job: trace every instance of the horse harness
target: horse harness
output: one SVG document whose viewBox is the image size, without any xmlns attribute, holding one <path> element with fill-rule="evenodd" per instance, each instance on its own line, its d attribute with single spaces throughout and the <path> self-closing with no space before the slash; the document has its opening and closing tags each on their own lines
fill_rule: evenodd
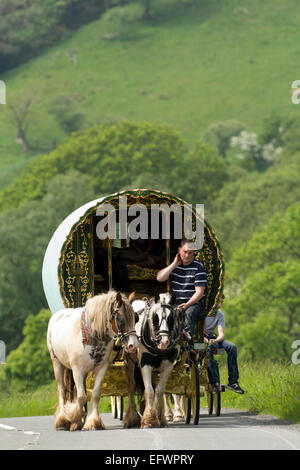
<svg viewBox="0 0 300 470">
<path fill-rule="evenodd" d="M 81 316 L 81 324 L 82 340 L 84 345 L 88 345 L 93 346 L 98 343 L 103 342 L 103 340 L 97 334 L 93 334 L 88 314 L 87 310 L 84 306 Z M 107 336 L 104 340 L 114 339 L 116 343 L 125 343 L 127 337 L 131 335 L 136 335 L 136 330 L 131 330 L 127 332 L 123 333 L 122 328 L 124 320 L 123 315 L 120 318 L 118 315 L 118 308 L 114 308 L 116 309 L 112 313 L 111 318 L 115 320 L 115 325 L 118 332 L 111 338 Z"/>
<path fill-rule="evenodd" d="M 148 332 L 147 325 L 150 316 L 150 312 L 151 308 L 155 303 L 153 298 L 145 302 L 146 304 L 143 310 L 145 313 L 141 330 L 141 336 L 140 338 L 141 342 L 151 355 L 155 356 L 160 355 L 164 356 L 175 348 L 181 338 L 180 331 L 174 340 L 170 342 L 170 345 L 166 349 L 162 350 L 158 349 L 157 343 L 161 336 L 167 335 L 170 336 L 170 331 L 160 329 L 161 326 L 164 320 L 167 320 L 167 314 L 166 309 L 170 309 L 172 313 L 176 309 L 171 305 L 166 303 L 161 305 L 163 310 L 162 315 L 155 338 L 151 338 L 147 333 Z M 141 311 L 137 313 L 141 314 Z M 180 328 L 177 329 L 180 330 Z"/>
</svg>

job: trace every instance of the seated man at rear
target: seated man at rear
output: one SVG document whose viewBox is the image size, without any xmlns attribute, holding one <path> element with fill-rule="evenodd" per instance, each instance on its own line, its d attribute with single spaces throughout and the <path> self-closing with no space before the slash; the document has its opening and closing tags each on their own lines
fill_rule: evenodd
<svg viewBox="0 0 300 470">
<path fill-rule="evenodd" d="M 188 240 L 182 240 L 180 246 L 173 262 L 168 266 L 157 273 L 157 281 L 164 282 L 170 278 L 173 292 L 176 298 L 176 306 L 182 308 L 185 312 L 186 331 L 193 337 L 196 321 L 200 318 L 205 316 L 205 291 L 207 283 L 207 274 L 202 263 L 195 260 L 192 242 Z"/>
<path fill-rule="evenodd" d="M 215 392 L 219 390 L 220 386 L 220 380 L 217 366 L 214 360 L 213 349 L 224 348 L 227 354 L 228 374 L 228 382 L 227 388 L 237 393 L 243 394 L 244 392 L 239 385 L 238 381 L 239 379 L 239 374 L 237 358 L 237 348 L 234 344 L 224 339 L 225 325 L 225 320 L 224 313 L 220 310 L 225 297 L 223 294 L 218 306 L 218 310 L 216 316 L 206 317 L 205 322 L 205 340 L 209 345 L 209 356 L 208 373 L 210 382 L 212 385 Z M 218 330 L 218 335 L 216 338 L 215 331 L 216 327 Z"/>
</svg>

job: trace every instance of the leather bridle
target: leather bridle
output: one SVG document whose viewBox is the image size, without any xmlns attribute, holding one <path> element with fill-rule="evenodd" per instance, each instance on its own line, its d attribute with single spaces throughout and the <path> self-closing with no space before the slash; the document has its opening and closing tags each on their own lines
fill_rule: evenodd
<svg viewBox="0 0 300 470">
<path fill-rule="evenodd" d="M 116 307 L 111 314 L 111 323 L 113 331 L 116 335 L 112 338 L 116 341 L 121 341 L 121 343 L 125 344 L 128 337 L 132 335 L 138 336 L 137 335 L 135 329 L 125 332 L 122 331 L 123 326 L 125 323 L 125 318 L 124 314 L 120 314 L 119 309 L 122 307 Z M 112 321 L 114 321 L 114 322 L 116 330 L 115 332 L 114 327 Z"/>
<path fill-rule="evenodd" d="M 175 348 L 181 338 L 181 330 L 180 311 L 175 307 L 169 304 L 160 304 L 163 309 L 163 314 L 159 324 L 159 328 L 161 326 L 164 319 L 168 319 L 167 318 L 166 308 L 172 311 L 174 315 L 174 329 L 177 312 L 179 316 L 177 322 L 178 324 L 176 336 L 174 339 L 170 340 L 171 335 L 173 331 L 159 329 L 155 336 L 155 338 L 149 337 L 146 333 L 146 326 L 149 321 L 154 321 L 150 315 L 151 308 L 154 304 L 152 299 L 146 303 L 144 310 L 144 317 L 142 326 L 141 331 L 141 342 L 151 355 L 165 355 Z M 158 344 L 160 337 L 165 335 L 168 335 L 170 342 L 168 346 L 163 350 L 158 348 Z"/>
</svg>

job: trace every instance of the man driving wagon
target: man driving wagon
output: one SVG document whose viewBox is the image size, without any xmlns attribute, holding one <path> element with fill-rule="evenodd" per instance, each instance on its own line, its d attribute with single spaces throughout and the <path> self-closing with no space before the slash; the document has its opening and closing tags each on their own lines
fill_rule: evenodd
<svg viewBox="0 0 300 470">
<path fill-rule="evenodd" d="M 225 322 L 224 313 L 220 310 L 225 296 L 222 294 L 217 313 L 214 317 L 206 317 L 205 304 L 205 291 L 207 284 L 207 274 L 202 263 L 195 259 L 194 255 L 193 244 L 190 240 L 183 239 L 179 247 L 178 251 L 173 262 L 168 266 L 157 273 L 157 281 L 164 282 L 170 279 L 172 284 L 172 290 L 176 297 L 176 306 L 185 311 L 185 332 L 191 347 L 193 346 L 193 338 L 196 322 L 202 318 L 206 318 L 204 324 L 205 340 L 209 345 L 209 356 L 208 371 L 209 379 L 214 391 L 220 390 L 220 379 L 217 367 L 213 357 L 214 349 L 220 348 L 224 348 L 227 354 L 228 374 L 229 382 L 226 388 L 240 394 L 244 393 L 238 382 L 239 376 L 237 357 L 237 350 L 234 344 L 224 339 Z M 215 335 L 215 330 L 218 326 L 218 336 Z"/>
</svg>

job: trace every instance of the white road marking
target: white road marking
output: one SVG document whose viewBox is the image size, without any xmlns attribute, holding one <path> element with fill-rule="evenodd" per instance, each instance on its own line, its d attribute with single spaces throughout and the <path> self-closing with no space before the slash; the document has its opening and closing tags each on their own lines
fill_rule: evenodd
<svg viewBox="0 0 300 470">
<path fill-rule="evenodd" d="M 2 424 L 0 424 L 0 428 L 7 430 L 13 430 L 17 431 L 18 430 L 14 427 Z"/>
</svg>

